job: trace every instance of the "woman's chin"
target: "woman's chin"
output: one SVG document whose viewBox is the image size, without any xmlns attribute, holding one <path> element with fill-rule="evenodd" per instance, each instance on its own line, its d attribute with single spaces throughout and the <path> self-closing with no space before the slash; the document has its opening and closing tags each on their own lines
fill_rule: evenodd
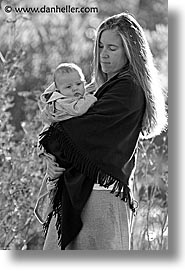
<svg viewBox="0 0 185 275">
<path fill-rule="evenodd" d="M 104 68 L 102 68 L 102 72 L 106 74 L 108 74 L 110 71 L 108 69 Z"/>
</svg>

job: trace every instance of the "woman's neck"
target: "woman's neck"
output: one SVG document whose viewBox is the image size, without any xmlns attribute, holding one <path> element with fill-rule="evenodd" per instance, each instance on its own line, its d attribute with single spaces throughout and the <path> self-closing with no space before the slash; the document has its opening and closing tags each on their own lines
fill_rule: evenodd
<svg viewBox="0 0 185 275">
<path fill-rule="evenodd" d="M 115 73 L 107 74 L 107 80 L 108 80 L 117 74 L 118 72 Z"/>
<path fill-rule="evenodd" d="M 107 80 L 108 80 L 117 74 L 125 69 L 129 68 L 128 67 L 129 62 L 127 61 L 125 65 L 117 72 L 111 73 L 107 73 Z"/>
</svg>

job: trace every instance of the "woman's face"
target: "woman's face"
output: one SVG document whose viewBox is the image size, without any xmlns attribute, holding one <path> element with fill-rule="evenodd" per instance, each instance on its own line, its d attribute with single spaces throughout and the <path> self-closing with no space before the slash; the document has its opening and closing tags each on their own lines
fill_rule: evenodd
<svg viewBox="0 0 185 275">
<path fill-rule="evenodd" d="M 121 37 L 116 31 L 112 30 L 105 30 L 101 33 L 99 41 L 99 55 L 102 71 L 108 75 L 108 78 L 112 77 L 115 74 L 127 63 L 127 58 L 125 50 L 123 46 L 122 40 Z"/>
</svg>

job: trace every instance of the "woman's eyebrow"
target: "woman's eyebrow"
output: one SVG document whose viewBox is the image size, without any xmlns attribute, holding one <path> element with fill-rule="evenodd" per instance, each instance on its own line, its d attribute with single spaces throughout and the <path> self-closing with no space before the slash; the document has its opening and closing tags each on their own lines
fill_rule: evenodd
<svg viewBox="0 0 185 275">
<path fill-rule="evenodd" d="M 118 47 L 118 45 L 117 44 L 107 44 L 108 46 L 115 46 L 115 47 Z M 100 44 L 105 44 L 103 42 L 99 41 Z M 106 44 L 106 43 L 105 43 Z"/>
</svg>

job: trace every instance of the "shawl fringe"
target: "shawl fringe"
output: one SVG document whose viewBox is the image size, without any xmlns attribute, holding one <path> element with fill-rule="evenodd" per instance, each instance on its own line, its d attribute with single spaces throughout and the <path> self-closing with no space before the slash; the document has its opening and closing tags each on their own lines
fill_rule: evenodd
<svg viewBox="0 0 185 275">
<path fill-rule="evenodd" d="M 49 214 L 46 220 L 43 225 L 43 231 L 44 237 L 46 237 L 48 232 L 48 230 L 52 217 L 54 216 L 56 217 L 57 215 L 56 226 L 55 224 L 56 228 L 58 237 L 58 246 L 61 247 L 61 250 L 64 250 L 62 243 L 62 235 L 63 237 L 62 230 L 62 204 L 63 203 L 59 202 L 58 206 Z"/>
<path fill-rule="evenodd" d="M 128 202 L 129 206 L 133 213 L 135 213 L 138 206 L 138 203 L 132 198 L 131 191 L 128 185 L 128 181 L 122 182 L 111 175 L 107 175 L 103 170 L 99 168 L 83 153 L 77 149 L 73 142 L 64 130 L 62 125 L 58 123 L 54 123 L 45 131 L 41 133 L 39 141 L 41 146 L 43 145 L 45 149 L 48 139 L 52 140 L 57 140 L 60 147 L 65 157 L 69 163 L 73 163 L 73 166 L 82 173 L 87 175 L 90 178 L 96 183 L 103 187 L 108 188 L 113 185 L 111 192 L 115 194 L 116 197 L 120 197 L 124 202 Z M 56 152 L 56 156 L 57 154 L 59 152 Z"/>
<path fill-rule="evenodd" d="M 58 236 L 58 244 L 62 251 L 63 249 L 64 251 L 65 247 L 63 247 L 62 238 L 63 234 L 63 230 L 61 229 L 63 229 L 62 224 L 63 224 L 62 222 L 63 218 L 62 203 L 61 201 L 60 201 L 56 209 L 54 209 L 54 214 L 55 218 L 57 215 L 56 226 L 55 224 Z"/>
<path fill-rule="evenodd" d="M 43 227 L 43 231 L 44 237 L 46 237 L 48 232 L 48 230 L 51 220 L 53 216 L 56 217 L 56 229 L 58 237 L 58 244 L 61 249 L 61 250 L 65 250 L 64 249 L 62 241 L 63 231 L 62 232 L 63 227 L 62 226 L 63 216 L 62 199 L 62 195 L 59 200 L 56 201 L 55 198 L 54 194 L 57 195 L 58 188 L 55 188 L 54 192 L 52 195 L 52 197 L 50 196 L 51 203 L 53 204 L 53 210 L 48 214 L 47 218 L 42 227 Z"/>
<path fill-rule="evenodd" d="M 43 228 L 43 232 L 45 238 L 46 236 L 48 231 L 49 225 L 53 215 L 53 212 L 52 212 L 50 213 L 49 213 L 46 220 L 43 224 L 42 226 Z"/>
<path fill-rule="evenodd" d="M 114 177 L 105 173 L 102 169 L 98 168 L 83 152 L 79 151 L 65 131 L 63 129 L 62 124 L 54 123 L 45 131 L 40 134 L 39 143 L 40 147 L 44 147 L 49 154 L 49 148 L 47 148 L 48 141 L 57 140 L 58 144 L 56 149 L 55 155 L 57 158 L 57 153 L 62 152 L 64 157 L 69 163 L 73 163 L 74 167 L 83 174 L 90 178 L 96 183 L 103 187 L 108 188 L 113 185 L 112 189 L 110 192 L 123 201 L 127 203 L 134 215 L 136 215 L 136 210 L 138 207 L 138 203 L 134 200 L 132 196 L 131 191 L 128 185 L 128 179 L 125 178 L 122 182 Z M 56 186 L 55 190 L 52 190 L 50 196 L 51 202 L 53 205 L 53 210 L 48 216 L 43 226 L 44 235 L 46 236 L 48 231 L 49 225 L 53 215 L 56 217 L 56 228 L 58 236 L 58 244 L 61 250 L 65 250 L 65 244 L 63 244 L 63 229 L 62 225 L 63 218 L 62 195 L 59 200 L 57 197 L 58 189 Z M 60 146 L 60 150 L 59 150 L 58 145 Z"/>
</svg>

